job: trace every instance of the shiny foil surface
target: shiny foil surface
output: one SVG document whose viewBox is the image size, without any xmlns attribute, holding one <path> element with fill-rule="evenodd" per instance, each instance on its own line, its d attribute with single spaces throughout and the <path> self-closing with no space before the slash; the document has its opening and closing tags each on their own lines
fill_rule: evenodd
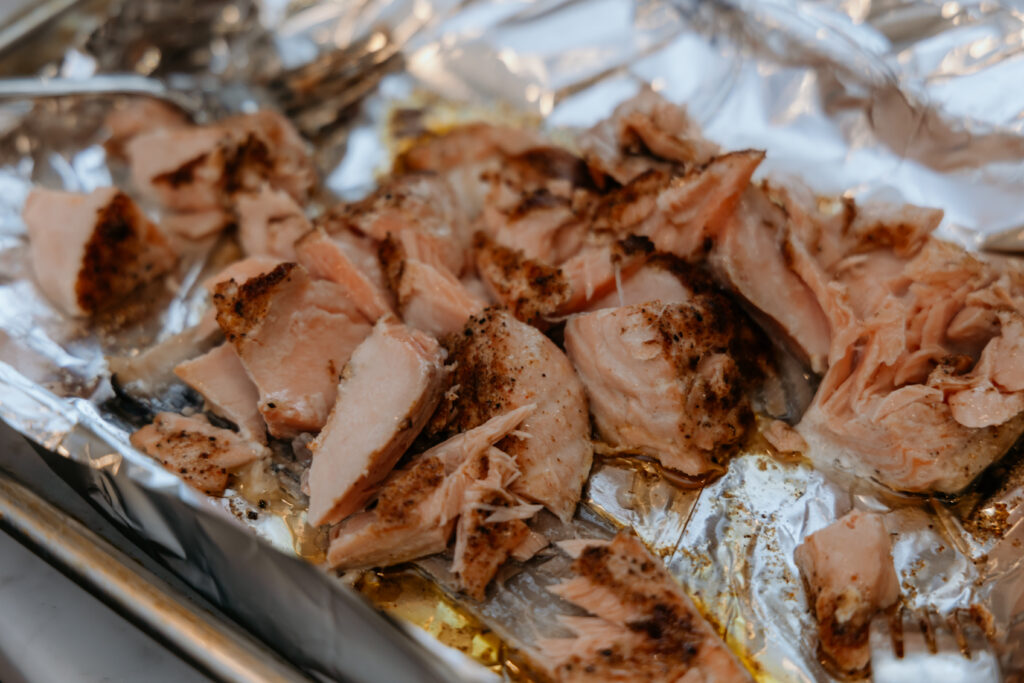
<svg viewBox="0 0 1024 683">
<path fill-rule="evenodd" d="M 396 0 L 234 0 L 230 2 L 129 0 L 88 3 L 78 20 L 60 31 L 62 55 L 39 73 L 85 78 L 97 72 L 200 73 L 243 86 L 225 107 L 243 111 L 267 102 L 259 88 L 282 69 L 303 65 L 325 51 L 360 42 L 401 56 L 361 104 L 314 141 L 325 192 L 311 208 L 367 193 L 401 147 L 408 112 L 428 130 L 479 118 L 540 127 L 571 147 L 574 131 L 598 122 L 645 84 L 688 109 L 710 138 L 727 149 L 759 148 L 768 152 L 757 176 L 801 178 L 818 192 L 937 206 L 946 212 L 939 234 L 973 248 L 986 236 L 1024 224 L 1024 11 L 1012 2 L 673 0 Z M 252 554 L 267 556 L 267 546 L 317 563 L 324 540 L 305 525 L 301 499 L 281 465 L 278 481 L 247 477 L 222 500 L 201 495 L 128 444 L 129 431 L 110 380 L 113 372 L 152 406 L 181 407 L 185 399 L 168 376 L 173 363 L 144 354 L 157 347 L 173 358 L 172 336 L 198 321 L 204 309 L 203 277 L 236 255 L 231 244 L 205 244 L 185 255 L 177 274 L 139 310 L 88 328 L 54 310 L 33 283 L 20 209 L 33 184 L 78 191 L 125 182 L 125 170 L 103 147 L 102 118 L 119 97 L 0 104 L 0 417 L 44 448 L 85 467 L 76 479 L 83 494 L 155 546 L 180 574 L 279 647 L 292 660 L 324 677 L 386 675 L 370 668 L 352 673 L 353 655 L 333 646 L 348 634 L 342 614 L 371 620 L 351 591 L 352 583 L 382 609 L 424 628 L 451 649 L 413 629 L 407 639 L 432 648 L 446 671 L 470 679 L 531 678 L 522 668 L 537 637 L 557 635 L 552 616 L 572 609 L 543 590 L 567 571 L 568 561 L 553 549 L 508 570 L 485 604 L 468 604 L 448 591 L 444 558 L 428 558 L 412 568 L 426 583 L 385 573 L 336 579 L 303 563 L 274 559 L 274 572 L 246 579 Z M 727 474 L 703 487 L 680 485 L 647 463 L 598 458 L 577 521 L 569 529 L 542 519 L 548 537 L 606 536 L 629 525 L 667 565 L 760 681 L 831 680 L 817 658 L 815 628 L 791 554 L 804 538 L 855 506 L 884 512 L 906 607 L 939 615 L 972 614 L 1005 649 L 1004 674 L 1019 671 L 1024 600 L 1020 473 L 1011 466 L 978 491 L 953 501 L 909 498 L 827 478 L 804 461 L 782 458 L 756 438 L 730 462 Z M 245 552 L 228 553 L 213 515 L 251 532 L 234 540 Z M 266 600 L 266 589 L 304 598 Z"/>
</svg>

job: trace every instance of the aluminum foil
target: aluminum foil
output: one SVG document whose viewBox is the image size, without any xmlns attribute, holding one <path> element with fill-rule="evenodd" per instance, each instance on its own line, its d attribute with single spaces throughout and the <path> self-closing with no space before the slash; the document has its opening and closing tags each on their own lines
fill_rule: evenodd
<svg viewBox="0 0 1024 683">
<path fill-rule="evenodd" d="M 100 70 L 201 71 L 253 84 L 280 69 L 303 64 L 326 50 L 377 34 L 404 54 L 404 69 L 385 77 L 341 136 L 317 148 L 325 186 L 337 198 L 364 194 L 389 165 L 395 141 L 388 120 L 395 109 L 418 107 L 448 123 L 481 116 L 541 126 L 570 145 L 573 130 L 596 123 L 645 84 L 687 107 L 712 139 L 727 148 L 763 148 L 768 154 L 759 174 L 801 178 L 819 192 L 938 206 L 946 211 L 940 234 L 973 247 L 984 235 L 1019 225 L 1024 184 L 1024 89 L 1009 87 L 1023 76 L 1024 14 L 1010 2 L 673 0 L 433 0 L 162 2 L 95 2 L 106 13 L 82 35 L 65 35 L 69 48 L 46 72 L 81 78 Z M 82 191 L 120 181 L 124 172 L 102 146 L 101 120 L 110 100 L 4 104 L 0 118 L 0 417 L 48 451 L 45 457 L 94 502 L 147 542 L 157 556 L 304 669 L 328 678 L 407 680 L 490 675 L 450 650 L 434 648 L 440 663 L 418 668 L 418 646 L 398 638 L 337 580 L 285 555 L 309 555 L 294 539 L 302 516 L 258 514 L 239 492 L 217 501 L 199 494 L 127 444 L 127 423 L 111 407 L 110 358 L 131 359 L 195 322 L 201 312 L 201 277 L 218 255 L 187 257 L 174 285 L 136 325 L 91 331 L 55 312 L 32 284 L 20 208 L 32 184 Z M 986 616 L 997 640 L 1018 639 L 1024 596 L 1019 496 L 1012 476 L 996 495 L 951 502 L 910 500 L 831 481 L 804 462 L 786 461 L 754 445 L 732 461 L 727 474 L 703 489 L 680 489 L 649 467 L 618 461 L 602 461 L 592 473 L 578 520 L 567 530 L 548 522 L 549 535 L 608 535 L 615 526 L 630 526 L 658 553 L 760 680 L 830 680 L 817 658 L 814 629 L 792 557 L 795 545 L 854 506 L 882 511 L 894 540 L 894 559 L 908 606 L 948 614 L 973 608 Z M 552 614 L 569 609 L 543 590 L 567 570 L 565 559 L 550 551 L 509 573 L 484 605 L 461 605 L 508 642 L 528 648 L 538 636 L 553 635 Z M 445 561 L 434 557 L 418 565 L 444 587 Z M 386 650 L 387 671 L 367 666 L 363 652 Z M 164 385 L 147 388 L 158 402 L 182 400 Z"/>
</svg>

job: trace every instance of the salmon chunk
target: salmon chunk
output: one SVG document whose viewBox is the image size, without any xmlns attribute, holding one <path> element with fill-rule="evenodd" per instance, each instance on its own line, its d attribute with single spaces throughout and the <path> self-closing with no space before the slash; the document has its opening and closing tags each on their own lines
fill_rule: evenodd
<svg viewBox="0 0 1024 683">
<path fill-rule="evenodd" d="M 235 197 L 239 241 L 246 255 L 264 255 L 289 260 L 296 260 L 295 242 L 309 231 L 311 226 L 302 209 L 288 193 L 265 184 L 253 192 L 240 192 Z"/>
<path fill-rule="evenodd" d="M 213 208 L 191 212 L 170 213 L 161 219 L 161 228 L 167 233 L 191 241 L 199 241 L 221 232 L 235 223 L 234 217 L 228 212 L 219 208 Z"/>
<path fill-rule="evenodd" d="M 614 290 L 588 303 L 585 310 L 592 311 L 658 301 L 664 303 L 684 303 L 692 299 L 696 292 L 706 292 L 714 289 L 712 282 L 704 272 L 683 260 L 668 254 L 655 254 L 639 267 L 618 279 Z"/>
<path fill-rule="evenodd" d="M 128 196 L 113 188 L 100 188 L 87 195 L 36 188 L 30 193 L 23 210 L 23 218 L 28 230 L 30 257 L 38 285 L 44 294 L 63 311 L 73 316 L 87 316 L 118 303 L 135 290 L 170 270 L 176 262 L 176 256 L 164 237 Z"/>
<path fill-rule="evenodd" d="M 740 198 L 750 183 L 751 176 L 764 158 L 763 151 L 745 150 L 721 155 L 681 176 L 673 176 L 652 171 L 635 179 L 627 185 L 604 196 L 595 211 L 594 228 L 623 236 L 633 234 L 648 237 L 658 250 L 687 259 L 699 256 L 710 246 L 710 239 L 731 216 Z"/>
<path fill-rule="evenodd" d="M 644 88 L 638 95 L 620 104 L 609 118 L 599 123 L 581 137 L 580 144 L 587 162 L 595 174 L 607 174 L 624 185 L 650 170 L 679 174 L 687 168 L 704 164 L 719 152 L 718 146 L 704 138 L 698 125 L 687 115 L 686 108 L 669 102 L 649 88 Z"/>
<path fill-rule="evenodd" d="M 746 390 L 761 373 L 757 359 L 762 347 L 744 315 L 722 296 L 709 293 L 696 296 L 687 304 L 652 302 L 573 316 L 565 326 L 565 348 L 585 387 L 596 430 L 603 441 L 618 452 L 645 454 L 659 460 L 663 465 L 691 476 L 701 476 L 715 469 L 725 447 L 739 442 L 754 419 Z"/>
<path fill-rule="evenodd" d="M 692 602 L 658 560 L 630 532 L 621 532 L 611 541 L 567 542 L 563 548 L 575 557 L 571 569 L 576 576 L 550 588 L 556 595 L 590 612 L 594 616 L 562 616 L 562 624 L 574 633 L 574 637 L 549 639 L 539 642 L 539 659 L 546 664 L 551 677 L 558 681 L 612 681 L 625 683 L 638 680 L 662 682 L 691 681 L 752 681 L 751 677 L 699 613 Z"/>
<path fill-rule="evenodd" d="M 222 495 L 228 484 L 229 472 L 270 454 L 264 445 L 246 440 L 234 432 L 212 426 L 202 415 L 187 417 L 172 413 L 163 412 L 157 414 L 153 423 L 136 431 L 130 439 L 133 446 L 159 461 L 167 470 L 179 475 L 190 485 L 210 495 Z"/>
<path fill-rule="evenodd" d="M 835 667 L 847 675 L 867 673 L 870 662 L 869 634 L 871 621 L 877 613 L 895 604 L 899 597 L 899 586 L 892 562 L 890 538 L 880 515 L 854 510 L 827 527 L 808 536 L 795 552 L 795 559 L 804 579 L 810 606 L 819 626 L 820 649 Z"/>
<path fill-rule="evenodd" d="M 392 304 L 385 288 L 383 274 L 377 259 L 376 247 L 363 238 L 346 232 L 329 235 L 321 226 L 308 233 L 295 243 L 296 258 L 314 277 L 329 280 L 344 288 L 355 305 L 368 320 L 375 321 L 392 311 Z"/>
<path fill-rule="evenodd" d="M 176 376 L 203 396 L 208 409 L 238 426 L 240 435 L 248 441 L 267 443 L 266 427 L 258 409 L 259 395 L 257 388 L 247 374 L 232 345 L 225 343 L 215 348 L 203 355 L 180 364 L 173 370 Z"/>
<path fill-rule="evenodd" d="M 198 211 L 229 206 L 234 193 L 240 191 L 257 191 L 265 183 L 285 192 L 300 203 L 306 199 L 315 179 L 313 167 L 304 143 L 286 118 L 268 109 L 251 114 L 235 116 L 207 126 L 189 126 L 153 129 L 136 135 L 125 146 L 134 186 L 148 198 L 176 211 Z"/>
<path fill-rule="evenodd" d="M 468 322 L 463 331 L 448 338 L 449 360 L 453 367 L 452 390 L 447 393 L 431 422 L 429 433 L 435 437 L 448 437 L 481 425 L 502 412 L 535 403 L 537 409 L 523 422 L 522 431 L 530 436 L 511 435 L 496 446 L 515 458 L 523 475 L 512 483 L 512 492 L 543 505 L 565 521 L 572 517 L 592 461 L 592 448 L 589 438 L 590 428 L 584 389 L 571 364 L 559 348 L 539 331 L 501 310 L 488 309 Z"/>
<path fill-rule="evenodd" d="M 356 348 L 344 369 L 333 408 L 321 434 L 308 446 L 314 455 L 309 472 L 310 501 L 308 515 L 311 524 L 336 523 L 360 509 L 369 499 L 379 484 L 390 472 L 431 416 L 445 388 L 444 350 L 431 336 L 408 328 L 391 315 L 377 321 L 371 334 Z"/>
<path fill-rule="evenodd" d="M 231 280 L 217 284 L 214 296 L 218 322 L 259 392 L 259 410 L 272 436 L 291 439 L 303 432 L 317 432 L 324 426 L 337 394 L 337 385 L 341 372 L 355 348 L 370 334 L 371 326 L 337 284 L 324 280 L 313 280 L 305 269 L 295 263 L 284 263 L 269 272 L 241 283 Z"/>
<path fill-rule="evenodd" d="M 403 243 L 389 236 L 380 246 L 380 258 L 403 320 L 411 326 L 439 337 L 458 331 L 463 327 L 470 316 L 483 310 L 487 303 L 468 290 L 444 264 L 432 259 L 428 261 L 410 256 Z"/>
<path fill-rule="evenodd" d="M 479 598 L 498 567 L 510 553 L 528 538 L 523 519 L 536 512 L 536 506 L 522 505 L 506 487 L 519 473 L 515 460 L 492 446 L 519 426 L 536 407 L 527 405 L 498 415 L 474 429 L 461 433 L 417 456 L 407 468 L 393 473 L 382 487 L 375 508 L 348 518 L 333 530 L 327 561 L 332 567 L 349 568 L 391 565 L 443 551 L 458 525 L 453 573 L 468 593 Z"/>
</svg>

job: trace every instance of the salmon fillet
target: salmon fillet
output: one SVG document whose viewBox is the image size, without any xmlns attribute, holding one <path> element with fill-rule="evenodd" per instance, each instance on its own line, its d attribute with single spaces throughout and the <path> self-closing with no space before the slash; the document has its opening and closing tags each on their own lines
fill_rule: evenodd
<svg viewBox="0 0 1024 683">
<path fill-rule="evenodd" d="M 691 476 L 701 476 L 717 469 L 725 447 L 738 443 L 752 423 L 753 414 L 746 391 L 762 372 L 758 361 L 764 347 L 740 310 L 720 294 L 709 292 L 693 296 L 689 303 L 673 304 L 651 302 L 572 316 L 565 326 L 565 349 L 583 383 L 596 430 L 601 439 L 618 452 L 644 454 L 658 459 L 663 465 Z"/>
<path fill-rule="evenodd" d="M 785 196 L 783 200 L 795 226 L 784 246 L 792 269 L 814 293 L 828 319 L 830 331 L 829 366 L 811 404 L 797 427 L 809 446 L 809 455 L 819 466 L 846 469 L 900 491 L 956 493 L 964 488 L 984 469 L 1007 451 L 1024 429 L 1024 384 L 1019 382 L 1021 332 L 1024 328 L 1024 271 L 1015 263 L 996 264 L 929 236 L 942 215 L 931 209 L 877 206 L 864 215 L 850 202 L 841 213 L 827 215 Z"/>
<path fill-rule="evenodd" d="M 343 371 L 337 390 L 337 398 L 322 432 L 309 446 L 314 455 L 309 472 L 309 497 L 308 520 L 314 525 L 338 522 L 360 509 L 406 451 L 432 414 L 445 388 L 444 350 L 431 336 L 408 328 L 391 315 L 377 321 L 371 334 L 355 349 Z"/>
<path fill-rule="evenodd" d="M 763 151 L 745 150 L 718 156 L 678 177 L 652 171 L 638 177 L 625 186 L 602 197 L 595 210 L 593 228 L 599 230 L 606 230 L 620 236 L 634 234 L 648 237 L 659 251 L 670 253 L 685 259 L 701 256 L 710 246 L 710 239 L 731 216 L 741 196 L 750 183 L 751 176 L 764 158 Z"/>
<path fill-rule="evenodd" d="M 752 680 L 750 676 L 701 616 L 691 601 L 657 559 L 630 532 L 620 532 L 613 540 L 567 543 L 566 548 L 575 558 L 571 568 L 575 576 L 549 589 L 558 596 L 590 612 L 593 616 L 563 616 L 561 621 L 576 637 L 549 639 L 539 642 L 539 655 L 553 679 L 561 682 L 580 681 L 715 681 L 720 683 Z"/>
<path fill-rule="evenodd" d="M 300 202 L 306 199 L 315 179 L 315 173 L 304 143 L 287 119 L 272 111 L 262 110 L 255 113 L 232 117 L 207 126 L 190 126 L 153 129 L 136 135 L 125 145 L 133 185 L 149 199 L 177 211 L 198 211 L 229 206 L 234 193 L 240 191 L 256 191 L 266 182 Z"/>
<path fill-rule="evenodd" d="M 355 305 L 368 320 L 375 321 L 392 311 L 392 304 L 384 285 L 383 275 L 376 256 L 376 248 L 367 240 L 345 232 L 328 235 L 321 226 L 312 230 L 295 243 L 296 258 L 314 277 L 329 280 L 344 288 Z"/>
<path fill-rule="evenodd" d="M 248 255 L 264 255 L 289 260 L 296 260 L 295 242 L 309 231 L 311 226 L 302 209 L 288 193 L 265 184 L 253 192 L 238 192 L 235 197 L 235 209 L 237 217 L 238 237 L 244 252 Z"/>
<path fill-rule="evenodd" d="M 212 426 L 202 415 L 187 417 L 172 413 L 163 412 L 157 414 L 152 424 L 145 426 L 133 433 L 130 439 L 132 445 L 160 462 L 167 470 L 179 475 L 190 485 L 210 495 L 223 495 L 228 483 L 230 471 L 268 455 L 269 451 L 261 444 L 248 441 L 234 432 Z"/>
<path fill-rule="evenodd" d="M 176 366 L 173 373 L 185 383 L 197 391 L 204 399 L 209 410 L 237 425 L 240 435 L 246 440 L 265 444 L 267 440 L 265 423 L 258 409 L 259 392 L 247 374 L 232 345 L 225 343 L 198 357 L 184 362 Z"/>
<path fill-rule="evenodd" d="M 704 164 L 719 152 L 718 146 L 703 138 L 700 128 L 688 115 L 684 107 L 671 103 L 649 88 L 644 88 L 634 97 L 620 104 L 608 119 L 603 120 L 580 138 L 579 143 L 588 164 L 596 175 L 608 175 L 624 186 L 644 173 L 653 170 L 681 175 L 689 167 Z"/>
<path fill-rule="evenodd" d="M 88 195 L 34 188 L 27 198 L 22 215 L 28 231 L 30 257 L 39 289 L 60 309 L 73 316 L 87 316 L 118 303 L 138 288 L 167 272 L 175 265 L 176 256 L 164 237 L 128 196 L 113 188 L 99 188 Z"/>
<path fill-rule="evenodd" d="M 870 663 L 869 633 L 871 620 L 879 612 L 895 604 L 899 597 L 899 586 L 892 562 L 890 538 L 880 515 L 854 510 L 830 525 L 808 536 L 795 552 L 795 560 L 803 576 L 811 609 L 819 625 L 820 649 L 830 662 L 842 672 L 849 675 L 867 673 Z"/>
<path fill-rule="evenodd" d="M 383 485 L 374 508 L 350 517 L 334 528 L 327 561 L 333 568 L 353 568 L 392 565 L 443 551 L 458 524 L 453 572 L 465 591 L 478 598 L 508 554 L 528 537 L 523 519 L 536 511 L 536 506 L 521 505 L 507 490 L 507 483 L 517 477 L 518 469 L 515 460 L 492 446 L 515 429 L 536 408 L 532 404 L 496 416 L 474 429 L 461 433 L 417 456 L 407 468 L 393 473 Z M 505 516 L 496 520 L 488 518 L 504 510 Z"/>
<path fill-rule="evenodd" d="M 483 310 L 487 303 L 469 291 L 443 263 L 426 261 L 410 256 L 403 243 L 389 236 L 380 245 L 380 259 L 402 318 L 408 325 L 438 337 L 458 331 L 463 327 L 470 316 Z"/>
<path fill-rule="evenodd" d="M 592 448 L 589 438 L 590 428 L 584 389 L 570 362 L 557 346 L 536 329 L 521 322 L 505 311 L 490 309 L 470 319 L 462 332 L 448 338 L 449 362 L 453 367 L 452 388 L 441 402 L 428 430 L 432 438 L 445 438 L 478 426 L 504 411 L 535 403 L 538 408 L 523 422 L 522 429 L 530 437 L 510 436 L 496 446 L 516 459 L 523 476 L 512 483 L 512 492 L 542 504 L 565 522 L 572 517 L 592 461 Z"/>
<path fill-rule="evenodd" d="M 340 373 L 354 350 L 370 334 L 371 326 L 337 284 L 324 280 L 313 280 L 305 269 L 295 263 L 284 263 L 269 272 L 241 283 L 231 280 L 216 285 L 214 298 L 218 322 L 259 392 L 259 409 L 271 435 L 280 438 L 293 438 L 302 432 L 317 432 L 322 428 L 335 401 Z"/>
</svg>

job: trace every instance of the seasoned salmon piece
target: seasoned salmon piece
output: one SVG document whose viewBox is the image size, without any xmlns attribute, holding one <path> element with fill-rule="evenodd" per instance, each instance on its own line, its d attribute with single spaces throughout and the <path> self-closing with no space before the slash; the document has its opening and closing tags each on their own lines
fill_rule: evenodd
<svg viewBox="0 0 1024 683">
<path fill-rule="evenodd" d="M 230 471 L 269 455 L 269 451 L 261 444 L 246 440 L 234 432 L 212 426 L 202 415 L 187 417 L 173 413 L 163 412 L 157 414 L 153 423 L 138 430 L 129 437 L 132 445 L 160 462 L 167 470 L 179 475 L 190 485 L 210 495 L 222 495 L 227 486 Z"/>
<path fill-rule="evenodd" d="M 741 196 L 749 185 L 752 174 L 764 158 L 763 151 L 745 150 L 715 157 L 706 164 L 683 175 L 674 177 L 652 171 L 603 197 L 595 211 L 594 227 L 621 235 L 635 234 L 649 237 L 659 251 L 670 253 L 685 259 L 701 256 L 710 245 L 710 239 L 732 215 Z"/>
<path fill-rule="evenodd" d="M 515 462 L 506 455 L 495 460 L 494 475 L 490 466 L 491 447 L 515 429 L 535 407 L 528 405 L 497 416 L 474 429 L 459 434 L 416 457 L 407 468 L 393 473 L 383 485 L 374 508 L 348 518 L 332 530 L 328 559 L 329 565 L 341 569 L 391 565 L 444 551 L 456 522 L 463 509 L 468 488 L 477 479 L 492 476 L 508 479 L 515 469 Z"/>
<path fill-rule="evenodd" d="M 267 443 L 266 427 L 258 409 L 259 395 L 256 387 L 247 374 L 232 345 L 225 343 L 198 357 L 179 364 L 174 370 L 176 376 L 199 393 L 204 399 L 209 410 L 237 425 L 241 436 L 248 441 Z"/>
<path fill-rule="evenodd" d="M 458 212 L 471 222 L 479 216 L 490 188 L 488 175 L 500 169 L 505 157 L 521 153 L 531 148 L 543 145 L 543 141 L 537 134 L 518 128 L 475 123 L 461 126 L 440 135 L 432 135 L 419 141 L 396 160 L 395 168 L 403 172 L 433 171 L 446 180 L 454 192 L 455 202 Z"/>
<path fill-rule="evenodd" d="M 297 259 L 314 277 L 333 281 L 345 289 L 356 306 L 367 319 L 374 321 L 393 311 L 390 298 L 384 286 L 383 275 L 376 256 L 376 249 L 362 244 L 361 239 L 354 235 L 344 233 L 329 235 L 321 228 L 315 228 L 295 243 Z"/>
<path fill-rule="evenodd" d="M 899 587 L 892 561 L 890 537 L 880 515 L 854 510 L 830 525 L 808 536 L 795 552 L 795 560 L 804 578 L 808 601 L 819 626 L 820 650 L 839 671 L 847 675 L 866 674 L 870 663 L 869 633 L 871 621 L 877 613 L 895 604 L 899 597 Z"/>
<path fill-rule="evenodd" d="M 658 459 L 663 465 L 695 477 L 716 470 L 723 448 L 739 442 L 754 419 L 746 389 L 761 375 L 758 358 L 763 348 L 743 313 L 720 294 L 705 293 L 684 304 L 645 303 L 572 316 L 565 326 L 565 348 L 585 387 L 596 430 L 602 440 L 618 452 L 644 454 Z"/>
<path fill-rule="evenodd" d="M 135 97 L 116 103 L 106 116 L 104 123 L 111 135 L 103 144 L 113 157 L 123 157 L 124 147 L 129 140 L 141 133 L 161 128 L 181 128 L 189 125 L 189 121 L 182 111 L 159 100 L 146 97 Z"/>
<path fill-rule="evenodd" d="M 560 621 L 576 635 L 570 638 L 547 639 L 539 643 L 539 661 L 546 664 L 552 679 L 566 683 L 573 681 L 611 681 L 624 683 L 639 680 L 656 682 L 699 681 L 731 682 L 752 680 L 749 674 L 701 616 L 694 605 L 657 558 L 651 555 L 631 533 L 623 531 L 612 540 L 567 543 L 562 547 L 574 556 L 572 570 L 575 576 L 549 589 L 558 596 L 590 612 L 593 616 L 563 616 Z"/>
<path fill-rule="evenodd" d="M 453 367 L 452 389 L 443 399 L 428 429 L 430 436 L 444 438 L 478 426 L 505 411 L 536 402 L 537 408 L 523 423 L 522 428 L 530 437 L 511 435 L 496 446 L 515 458 L 523 476 L 512 483 L 512 492 L 543 505 L 565 521 L 572 517 L 592 461 L 589 420 L 583 387 L 570 362 L 558 347 L 540 332 L 504 311 L 489 309 L 470 319 L 463 331 L 448 338 L 449 362 Z"/>
<path fill-rule="evenodd" d="M 163 217 L 161 221 L 161 227 L 166 233 L 189 240 L 196 241 L 201 240 L 223 231 L 229 226 L 234 224 L 234 218 L 227 212 L 219 208 L 181 213 L 171 213 Z"/>
<path fill-rule="evenodd" d="M 470 316 L 483 310 L 488 303 L 471 292 L 441 263 L 431 263 L 409 256 L 403 243 L 389 236 L 381 243 L 379 252 L 381 261 L 402 318 L 408 325 L 438 337 L 458 331 L 463 327 Z"/>
<path fill-rule="evenodd" d="M 30 256 L 38 285 L 44 294 L 63 311 L 73 316 L 87 316 L 116 304 L 138 288 L 170 270 L 176 262 L 176 256 L 164 237 L 130 198 L 115 188 L 99 188 L 88 195 L 35 188 L 28 196 L 22 214 L 28 231 Z"/>
<path fill-rule="evenodd" d="M 377 321 L 371 334 L 356 348 L 344 369 L 333 408 L 321 433 L 308 447 L 314 454 L 309 473 L 309 522 L 314 525 L 339 522 L 364 506 L 379 484 L 390 472 L 431 416 L 445 388 L 444 350 L 431 336 L 408 328 L 391 315 Z"/>
<path fill-rule="evenodd" d="M 707 275 L 696 267 L 676 257 L 666 254 L 655 254 L 636 269 L 619 278 L 614 289 L 602 297 L 593 300 L 586 305 L 585 311 L 592 311 L 657 301 L 664 303 L 684 303 L 692 299 L 695 293 L 714 290 L 713 283 Z"/>
<path fill-rule="evenodd" d="M 791 270 L 786 261 L 783 246 L 788 229 L 788 218 L 759 188 L 751 187 L 745 192 L 735 213 L 717 233 L 710 261 L 719 278 L 752 306 L 759 321 L 788 341 L 790 345 L 815 372 L 822 373 L 827 365 L 830 343 L 829 322 L 819 302 L 807 284 Z"/>
<path fill-rule="evenodd" d="M 216 292 L 218 285 L 233 280 L 239 283 L 243 283 L 249 280 L 269 273 L 285 262 L 275 257 L 261 255 L 244 258 L 229 264 L 214 275 L 207 278 L 203 283 L 203 287 L 212 295 Z"/>
<path fill-rule="evenodd" d="M 295 242 L 309 231 L 311 226 L 302 209 L 288 193 L 265 184 L 254 192 L 241 192 L 235 195 L 239 242 L 247 255 L 265 255 L 288 260 L 296 260 Z"/>
<path fill-rule="evenodd" d="M 231 195 L 239 191 L 256 191 L 265 183 L 286 192 L 299 203 L 306 199 L 315 179 L 315 173 L 304 143 L 286 118 L 274 112 L 263 110 L 256 113 L 232 117 L 210 125 L 154 129 L 133 137 L 126 146 L 133 185 L 148 198 L 176 211 L 195 211 L 227 207 L 231 202 Z"/>
<path fill-rule="evenodd" d="M 383 241 L 390 235 L 402 242 L 412 255 L 429 262 L 437 258 L 456 275 L 462 274 L 466 263 L 465 251 L 469 243 L 468 225 L 464 216 L 458 209 L 452 190 L 444 179 L 432 173 L 417 173 L 390 179 L 368 197 L 358 202 L 334 206 L 320 222 L 332 234 L 342 229 L 353 229 L 377 241 Z M 425 258 L 421 249 L 416 249 L 417 244 L 431 250 L 431 258 Z"/>
<path fill-rule="evenodd" d="M 618 183 L 625 185 L 644 173 L 653 170 L 678 174 L 693 166 L 704 164 L 719 152 L 718 146 L 704 139 L 698 125 L 688 116 L 685 107 L 669 102 L 649 88 L 645 88 L 634 97 L 620 104 L 609 118 L 599 123 L 581 137 L 579 143 L 587 162 L 595 174 L 612 176 Z"/>
<path fill-rule="evenodd" d="M 341 372 L 355 348 L 370 334 L 371 326 L 337 284 L 324 280 L 313 280 L 305 269 L 295 263 L 284 263 L 269 272 L 241 283 L 231 280 L 217 284 L 214 296 L 218 322 L 259 392 L 259 409 L 271 435 L 280 438 L 293 438 L 302 432 L 317 432 L 323 427 L 334 404 Z"/>
</svg>

